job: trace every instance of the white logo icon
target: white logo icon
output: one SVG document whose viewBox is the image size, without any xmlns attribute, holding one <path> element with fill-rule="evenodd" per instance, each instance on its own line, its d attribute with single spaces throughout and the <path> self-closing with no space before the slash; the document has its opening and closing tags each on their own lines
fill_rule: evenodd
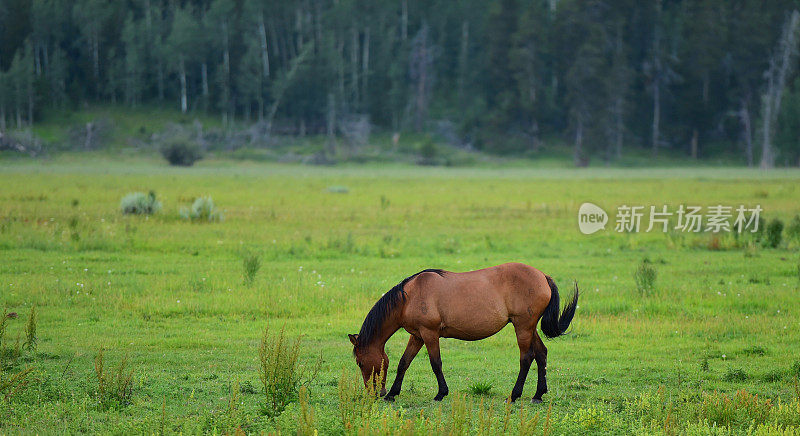
<svg viewBox="0 0 800 436">
<path fill-rule="evenodd" d="M 608 215 L 602 208 L 592 203 L 582 203 L 579 209 L 578 218 L 578 223 L 580 231 L 584 234 L 591 234 L 605 228 L 605 226 L 608 221 Z"/>
</svg>

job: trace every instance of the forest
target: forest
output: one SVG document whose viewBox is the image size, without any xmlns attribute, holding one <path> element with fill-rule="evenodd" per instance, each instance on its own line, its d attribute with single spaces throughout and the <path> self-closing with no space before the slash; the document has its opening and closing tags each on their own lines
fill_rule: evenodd
<svg viewBox="0 0 800 436">
<path fill-rule="evenodd" d="M 50 109 L 71 110 L 95 104 L 132 107 L 166 107 L 189 114 L 214 114 L 226 126 L 259 125 L 266 135 L 340 135 L 344 125 L 389 132 L 444 132 L 459 146 L 499 155 L 524 155 L 557 140 L 569 144 L 576 166 L 587 166 L 591 160 L 613 162 L 629 150 L 647 151 L 655 159 L 666 150 L 694 159 L 733 155 L 751 167 L 800 166 L 800 81 L 797 74 L 800 2 L 789 0 L 617 0 L 368 1 L 355 0 L 0 0 L 0 132 L 23 129 L 46 119 Z"/>
</svg>

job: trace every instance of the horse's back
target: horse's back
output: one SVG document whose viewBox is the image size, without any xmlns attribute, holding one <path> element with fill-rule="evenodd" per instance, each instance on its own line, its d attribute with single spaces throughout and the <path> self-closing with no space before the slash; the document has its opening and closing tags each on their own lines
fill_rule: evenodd
<svg viewBox="0 0 800 436">
<path fill-rule="evenodd" d="M 545 275 L 540 271 L 522 263 L 509 263 L 478 270 L 459 273 L 445 272 L 441 275 L 434 273 L 422 273 L 407 284 L 406 289 L 409 299 L 405 315 L 410 323 L 439 329 L 444 337 L 453 337 L 470 340 L 480 339 L 490 336 L 504 327 L 512 318 L 519 317 L 534 318 L 533 323 L 537 320 L 549 300 L 550 294 Z"/>
</svg>

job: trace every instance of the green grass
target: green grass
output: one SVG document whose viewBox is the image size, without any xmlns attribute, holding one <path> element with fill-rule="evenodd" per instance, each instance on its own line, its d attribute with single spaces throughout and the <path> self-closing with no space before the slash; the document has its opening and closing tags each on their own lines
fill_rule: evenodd
<svg viewBox="0 0 800 436">
<path fill-rule="evenodd" d="M 66 154 L 46 161 L 0 160 L 0 307 L 20 314 L 6 323 L 5 344 L 12 348 L 18 335 L 24 342 L 28 313 L 36 306 L 36 348 L 4 360 L 3 380 L 32 367 L 26 387 L 7 399 L 0 396 L 0 433 L 151 433 L 274 432 L 365 433 L 525 432 L 559 434 L 706 433 L 713 427 L 731 432 L 799 430 L 800 406 L 796 378 L 800 367 L 798 299 L 798 247 L 790 240 L 771 250 L 723 236 L 709 250 L 711 235 L 579 233 L 576 221 L 578 205 L 588 200 L 612 212 L 617 205 L 762 205 L 766 217 L 788 220 L 800 211 L 800 171 L 766 172 L 730 168 L 662 169 L 422 168 L 397 165 L 313 167 L 209 159 L 192 168 L 171 168 L 156 158 Z M 575 278 L 583 291 L 570 335 L 548 342 L 548 391 L 542 405 L 530 405 L 537 377 L 532 369 L 522 400 L 508 407 L 504 402 L 516 379 L 520 357 L 511 327 L 478 342 L 442 341 L 442 361 L 451 394 L 441 404 L 432 402 L 437 386 L 424 352 L 413 362 L 395 404 L 372 403 L 357 394 L 363 388 L 346 333 L 355 333 L 373 302 L 405 276 L 432 266 L 461 272 L 510 261 L 526 262 L 550 274 L 564 291 Z M 302 340 L 297 368 L 302 387 L 279 415 L 264 414 L 266 396 L 260 374 L 259 345 L 265 328 Z M 130 401 L 109 401 L 100 393 L 94 364 L 100 349 L 109 375 L 132 372 Z M 123 216 L 118 209 L 121 197 L 130 192 L 154 190 L 164 207 L 153 216 Z M 193 222 L 180 219 L 179 210 L 200 196 L 210 196 L 226 218 L 221 222 Z M 646 295 L 638 292 L 633 273 L 645 256 L 658 268 L 657 287 Z M 408 335 L 400 331 L 387 343 L 390 384 Z M 250 285 L 243 258 L 257 252 L 261 263 Z"/>
</svg>

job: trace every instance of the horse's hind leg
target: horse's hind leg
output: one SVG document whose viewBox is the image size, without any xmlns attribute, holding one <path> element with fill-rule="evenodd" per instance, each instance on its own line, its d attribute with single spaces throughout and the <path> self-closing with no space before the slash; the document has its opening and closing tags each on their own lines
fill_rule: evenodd
<svg viewBox="0 0 800 436">
<path fill-rule="evenodd" d="M 536 334 L 535 330 L 531 329 L 530 326 L 525 326 L 515 323 L 514 325 L 518 344 L 520 351 L 520 368 L 517 380 L 512 390 L 510 401 L 516 401 L 522 395 L 525 382 L 531 365 L 534 359 L 534 355 L 533 338 Z"/>
<path fill-rule="evenodd" d="M 405 373 L 413 360 L 423 345 L 422 339 L 416 336 L 411 335 L 405 351 L 400 359 L 395 380 L 390 389 L 388 394 L 383 398 L 388 401 L 393 401 L 395 396 L 399 394 Z"/>
<path fill-rule="evenodd" d="M 542 395 L 547 392 L 546 374 L 547 356 L 547 349 L 536 331 L 533 332 L 533 346 L 534 354 L 538 369 L 538 378 L 537 389 L 532 401 L 537 403 L 542 401 Z"/>
</svg>

